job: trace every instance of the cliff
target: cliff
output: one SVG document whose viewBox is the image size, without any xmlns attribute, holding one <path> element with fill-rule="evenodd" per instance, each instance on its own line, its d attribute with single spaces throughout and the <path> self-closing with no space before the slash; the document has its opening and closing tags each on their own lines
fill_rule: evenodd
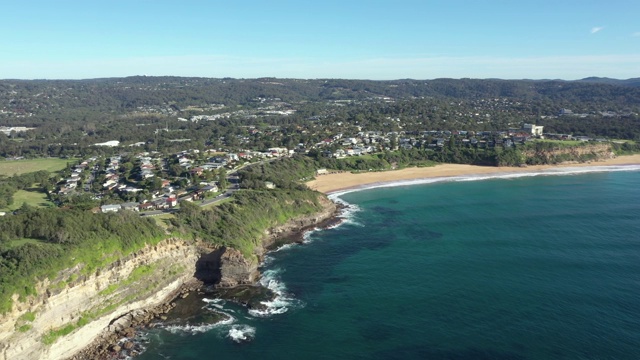
<svg viewBox="0 0 640 360">
<path fill-rule="evenodd" d="M 321 211 L 314 214 L 301 216 L 288 220 L 285 224 L 265 230 L 264 235 L 254 250 L 254 257 L 248 259 L 242 255 L 241 251 L 231 248 L 224 248 L 219 259 L 220 277 L 218 283 L 218 287 L 231 287 L 244 284 L 253 284 L 258 280 L 259 276 L 258 267 L 266 252 L 275 244 L 277 239 L 280 239 L 321 223 L 326 220 L 331 219 L 336 213 L 338 209 L 336 205 L 324 196 L 318 198 L 322 207 Z"/>
<path fill-rule="evenodd" d="M 315 214 L 296 217 L 282 225 L 266 230 L 256 246 L 254 257 L 246 258 L 239 250 L 228 247 L 214 247 L 203 242 L 195 243 L 176 238 L 166 239 L 154 246 L 148 246 L 128 256 L 119 259 L 87 276 L 79 276 L 82 264 L 60 272 L 56 278 L 39 282 L 36 287 L 36 294 L 22 299 L 15 295 L 12 310 L 0 316 L 0 360 L 27 359 L 66 359 L 74 356 L 89 345 L 103 339 L 102 350 L 109 335 L 131 325 L 135 313 L 146 319 L 154 314 L 144 311 L 172 300 L 185 284 L 201 281 L 216 283 L 222 287 L 231 287 L 242 284 L 254 284 L 259 278 L 258 267 L 268 247 L 273 245 L 277 238 L 299 231 L 332 217 L 336 211 L 336 205 L 324 197 L 320 197 L 323 210 Z"/>
<path fill-rule="evenodd" d="M 178 239 L 167 239 L 154 246 L 149 246 L 111 264 L 108 268 L 99 270 L 89 276 L 71 281 L 70 277 L 77 273 L 81 265 L 60 274 L 58 278 L 52 281 L 46 280 L 37 284 L 37 295 L 29 297 L 26 301 L 19 301 L 15 297 L 13 311 L 0 317 L 0 360 L 27 359 L 63 359 L 69 357 L 86 346 L 109 326 L 111 321 L 132 311 L 153 306 L 163 302 L 183 284 L 192 280 L 199 255 L 197 248 Z"/>
<path fill-rule="evenodd" d="M 596 161 L 610 159 L 616 157 L 610 144 L 606 143 L 588 144 L 573 146 L 560 146 L 548 143 L 547 146 L 537 146 L 533 148 L 521 150 L 527 164 L 549 164 L 572 163 L 581 163 L 591 161 Z"/>
</svg>

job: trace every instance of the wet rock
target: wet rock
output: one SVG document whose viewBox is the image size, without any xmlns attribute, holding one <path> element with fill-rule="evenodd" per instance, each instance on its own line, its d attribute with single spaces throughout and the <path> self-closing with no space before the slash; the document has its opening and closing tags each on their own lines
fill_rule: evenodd
<svg viewBox="0 0 640 360">
<path fill-rule="evenodd" d="M 261 302 L 271 301 L 275 298 L 276 294 L 269 289 L 262 286 L 246 285 L 241 285 L 233 288 L 225 289 L 218 289 L 214 292 L 214 296 L 237 303 L 252 309 L 260 309 L 262 310 L 266 307 Z"/>
</svg>

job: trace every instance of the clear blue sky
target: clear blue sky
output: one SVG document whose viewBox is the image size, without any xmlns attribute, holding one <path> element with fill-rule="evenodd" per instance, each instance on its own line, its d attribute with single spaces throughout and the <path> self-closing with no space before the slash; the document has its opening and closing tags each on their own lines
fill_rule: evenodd
<svg viewBox="0 0 640 360">
<path fill-rule="evenodd" d="M 475 78 L 538 79 L 551 78 L 576 79 L 591 76 L 625 78 L 640 77 L 640 0 L 541 0 L 531 1 L 509 0 L 391 0 L 255 1 L 251 0 L 201 1 L 185 0 L 33 1 L 5 1 L 0 12 L 0 78 L 35 79 L 73 79 L 138 75 L 162 75 L 247 78 L 270 76 L 285 78 L 420 79 L 471 77 Z"/>
</svg>

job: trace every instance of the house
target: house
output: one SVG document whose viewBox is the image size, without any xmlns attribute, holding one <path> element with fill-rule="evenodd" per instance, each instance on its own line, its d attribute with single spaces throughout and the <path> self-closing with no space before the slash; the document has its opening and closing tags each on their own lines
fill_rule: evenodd
<svg viewBox="0 0 640 360">
<path fill-rule="evenodd" d="M 177 204 L 177 199 L 176 195 L 169 195 L 171 196 L 167 197 L 166 203 L 168 207 L 175 207 Z"/>
<path fill-rule="evenodd" d="M 265 187 L 268 189 L 274 189 L 276 188 L 275 184 L 269 181 L 265 181 Z"/>
<path fill-rule="evenodd" d="M 542 136 L 543 134 L 543 126 L 539 126 L 531 124 L 524 124 L 522 130 L 532 135 L 533 136 Z"/>
<path fill-rule="evenodd" d="M 118 204 L 109 204 L 105 205 L 102 205 L 100 208 L 102 213 L 112 212 L 116 212 L 120 210 L 121 208 L 122 207 Z"/>
<path fill-rule="evenodd" d="M 135 211 L 139 211 L 139 203 L 135 202 L 129 202 L 121 204 L 120 205 L 121 209 L 126 210 Z"/>
<path fill-rule="evenodd" d="M 328 173 L 328 170 L 325 168 L 320 168 L 322 169 L 317 169 L 316 174 L 319 175 L 323 175 Z"/>
<path fill-rule="evenodd" d="M 208 185 L 203 187 L 202 190 L 206 192 L 217 192 L 219 189 L 217 185 L 213 184 L 214 185 Z"/>
<path fill-rule="evenodd" d="M 138 207 L 139 211 L 143 211 L 152 210 L 156 207 L 155 206 L 153 203 L 149 202 L 145 202 L 138 205 Z"/>
</svg>

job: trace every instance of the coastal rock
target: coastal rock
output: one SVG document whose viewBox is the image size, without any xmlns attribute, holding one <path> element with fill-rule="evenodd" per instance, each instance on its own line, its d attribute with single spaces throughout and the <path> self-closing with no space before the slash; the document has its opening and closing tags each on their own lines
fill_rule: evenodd
<svg viewBox="0 0 640 360">
<path fill-rule="evenodd" d="M 246 259 L 240 251 L 232 248 L 225 248 L 225 250 L 221 257 L 220 264 L 221 279 L 217 286 L 222 287 L 232 287 L 244 284 L 252 284 L 256 282 L 259 276 L 258 268 L 259 264 L 256 258 Z"/>
</svg>

